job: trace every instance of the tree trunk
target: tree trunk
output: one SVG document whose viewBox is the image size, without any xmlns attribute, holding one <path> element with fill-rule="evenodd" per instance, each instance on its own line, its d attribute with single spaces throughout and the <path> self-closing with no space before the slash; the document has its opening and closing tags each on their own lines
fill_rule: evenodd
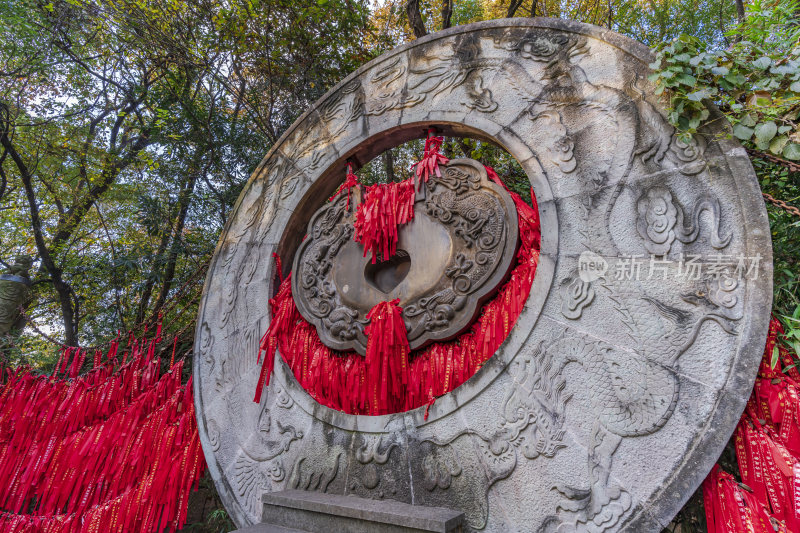
<svg viewBox="0 0 800 533">
<path fill-rule="evenodd" d="M 410 26 L 416 38 L 420 38 L 428 34 L 424 24 L 419 8 L 419 0 L 409 0 L 406 6 L 406 10 Z"/>
<path fill-rule="evenodd" d="M 518 9 L 522 4 L 524 0 L 511 0 L 511 1 L 508 8 L 506 16 L 508 18 L 512 18 L 515 14 Z"/>
<path fill-rule="evenodd" d="M 144 321 L 147 308 L 149 305 L 156 279 L 156 269 L 161 262 L 172 234 L 172 231 L 164 231 L 154 260 L 152 264 L 150 274 L 147 279 L 137 310 L 135 324 L 138 325 Z"/>
<path fill-rule="evenodd" d="M 387 181 L 391 183 L 395 181 L 396 179 L 394 171 L 394 161 L 392 149 L 388 149 L 382 154 L 384 166 L 387 177 Z"/>
<path fill-rule="evenodd" d="M 40 214 L 33 184 L 33 178 L 27 166 L 17 151 L 7 134 L 7 129 L 0 130 L 0 142 L 6 151 L 11 157 L 17 167 L 26 195 L 36 247 L 44 268 L 49 274 L 58 297 L 63 319 L 65 339 L 66 345 L 77 346 L 77 325 L 75 309 L 72 299 L 72 290 L 69 284 L 62 279 L 63 271 L 56 264 L 44 239 Z"/>
<path fill-rule="evenodd" d="M 453 0 L 442 0 L 442 7 L 441 11 L 442 19 L 442 29 L 446 29 L 451 27 L 451 20 L 453 9 Z"/>
<path fill-rule="evenodd" d="M 744 7 L 743 0 L 735 0 L 736 4 L 738 22 L 741 24 L 744 23 L 745 17 L 745 11 Z"/>
<path fill-rule="evenodd" d="M 165 302 L 174 279 L 182 233 L 190 204 L 191 197 L 198 177 L 197 173 L 193 173 L 187 182 L 179 197 L 179 211 L 173 235 L 172 243 L 164 276 L 164 281 L 154 306 L 153 316 L 159 311 Z"/>
</svg>

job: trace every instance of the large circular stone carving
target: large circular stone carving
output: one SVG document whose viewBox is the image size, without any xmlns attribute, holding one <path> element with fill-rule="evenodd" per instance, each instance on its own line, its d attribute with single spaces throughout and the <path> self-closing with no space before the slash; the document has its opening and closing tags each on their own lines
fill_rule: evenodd
<svg viewBox="0 0 800 533">
<path fill-rule="evenodd" d="M 304 114 L 276 144 L 246 186 L 219 243 L 207 280 L 196 332 L 194 375 L 199 429 L 208 464 L 226 508 L 239 526 L 259 521 L 261 493 L 296 488 L 448 507 L 465 511 L 470 531 L 660 531 L 700 484 L 732 433 L 749 394 L 764 344 L 771 302 L 772 272 L 769 225 L 758 185 L 744 149 L 727 137 L 719 119 L 692 143 L 681 142 L 664 118 L 664 107 L 647 81 L 648 48 L 600 28 L 546 19 L 513 19 L 457 27 L 415 41 L 377 58 L 346 78 Z M 347 158 L 363 164 L 389 146 L 420 136 L 432 124 L 447 134 L 487 138 L 507 149 L 525 169 L 538 200 L 542 234 L 540 262 L 527 305 L 502 347 L 467 383 L 435 401 L 426 420 L 423 409 L 378 417 L 347 415 L 319 405 L 301 388 L 280 358 L 260 405 L 252 402 L 258 371 L 256 356 L 259 338 L 269 325 L 267 301 L 276 288 L 274 253 L 293 258 L 313 214 L 341 183 Z"/>
</svg>

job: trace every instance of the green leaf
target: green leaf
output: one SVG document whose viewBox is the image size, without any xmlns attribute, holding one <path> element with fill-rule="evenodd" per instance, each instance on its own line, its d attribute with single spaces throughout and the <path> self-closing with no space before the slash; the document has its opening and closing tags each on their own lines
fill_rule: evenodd
<svg viewBox="0 0 800 533">
<path fill-rule="evenodd" d="M 782 134 L 787 132 L 791 130 L 792 128 L 791 126 L 786 125 L 778 127 L 778 134 Z"/>
<path fill-rule="evenodd" d="M 771 73 L 781 75 L 781 76 L 795 73 L 797 70 L 797 68 L 789 65 L 780 65 L 776 66 L 773 66 L 770 70 Z"/>
<path fill-rule="evenodd" d="M 747 80 L 746 80 L 745 76 L 740 73 L 731 75 L 725 76 L 725 80 L 735 86 L 740 87 L 745 84 Z"/>
<path fill-rule="evenodd" d="M 696 79 L 695 77 L 685 73 L 676 75 L 676 80 L 685 85 L 692 87 L 696 86 Z"/>
<path fill-rule="evenodd" d="M 784 147 L 782 156 L 787 159 L 794 160 L 800 160 L 800 144 L 794 143 L 789 143 Z"/>
<path fill-rule="evenodd" d="M 712 67 L 711 70 L 712 74 L 721 76 L 725 76 L 729 74 L 730 71 L 729 68 L 723 66 L 720 66 L 716 67 Z"/>
<path fill-rule="evenodd" d="M 708 88 L 704 88 L 697 91 L 688 94 L 687 97 L 689 100 L 698 102 L 702 100 L 711 96 L 711 92 Z"/>
<path fill-rule="evenodd" d="M 733 133 L 735 137 L 741 140 L 748 140 L 752 137 L 754 130 L 740 123 L 735 125 L 733 129 Z"/>
<path fill-rule="evenodd" d="M 740 119 L 740 123 L 744 125 L 752 128 L 753 127 L 758 123 L 753 115 L 749 113 L 745 115 Z"/>
<path fill-rule="evenodd" d="M 772 63 L 771 57 L 763 56 L 753 62 L 753 66 L 758 69 L 764 70 L 770 67 Z"/>
<path fill-rule="evenodd" d="M 789 140 L 785 134 L 780 136 L 776 137 L 770 142 L 769 149 L 772 153 L 779 156 Z"/>
<path fill-rule="evenodd" d="M 769 122 L 759 123 L 755 128 L 754 132 L 756 137 L 756 141 L 761 144 L 769 142 L 776 135 L 777 131 L 777 126 L 774 122 L 770 121 Z"/>
<path fill-rule="evenodd" d="M 770 366 L 771 366 L 771 370 L 775 368 L 779 360 L 779 349 L 777 345 L 777 343 L 773 348 L 773 349 Z"/>
<path fill-rule="evenodd" d="M 795 81 L 790 85 L 789 90 L 796 93 L 800 93 L 800 81 Z"/>
</svg>

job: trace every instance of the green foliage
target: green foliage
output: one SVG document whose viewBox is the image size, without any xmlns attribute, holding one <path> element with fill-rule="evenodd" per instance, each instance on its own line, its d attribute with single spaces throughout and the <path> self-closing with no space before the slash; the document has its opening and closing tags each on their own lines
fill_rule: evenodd
<svg viewBox="0 0 800 533">
<path fill-rule="evenodd" d="M 0 261 L 8 263 L 20 252 L 37 256 L 32 314 L 53 336 L 71 343 L 93 344 L 155 317 L 158 311 L 167 309 L 166 323 L 190 337 L 202 278 L 195 275 L 206 266 L 227 216 L 246 179 L 276 139 L 303 110 L 350 71 L 373 56 L 374 35 L 365 2 L 346 0 L 300 3 L 285 1 L 212 2 L 179 0 L 53 0 L 0 1 L 0 213 Z M 21 353 L 44 350 L 39 337 L 29 331 L 4 351 L 17 359 Z M 189 290 L 181 291 L 183 283 L 192 280 Z"/>
<path fill-rule="evenodd" d="M 668 94 L 670 107 L 668 119 L 686 138 L 693 135 L 710 116 L 705 102 L 714 102 L 733 124 L 733 135 L 740 140 L 752 142 L 757 148 L 793 160 L 800 159 L 800 137 L 797 131 L 800 113 L 800 29 L 794 18 L 799 6 L 796 0 L 769 4 L 764 0 L 757 0 L 748 6 L 747 19 L 731 33 L 738 40 L 726 50 L 709 50 L 708 44 L 693 36 L 683 35 L 660 47 L 656 61 L 651 66 L 655 71 L 649 79 L 656 84 L 656 92 Z"/>
</svg>

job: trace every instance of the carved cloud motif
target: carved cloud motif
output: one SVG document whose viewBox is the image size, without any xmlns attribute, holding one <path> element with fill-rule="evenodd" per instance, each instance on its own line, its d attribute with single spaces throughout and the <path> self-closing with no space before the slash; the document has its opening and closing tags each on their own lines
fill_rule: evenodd
<svg viewBox="0 0 800 533">
<path fill-rule="evenodd" d="M 723 237 L 719 234 L 720 228 L 720 205 L 718 199 L 707 196 L 700 199 L 693 210 L 692 217 L 688 225 L 684 225 L 684 211 L 674 200 L 672 193 L 665 187 L 656 186 L 649 189 L 637 200 L 637 229 L 644 240 L 645 248 L 651 253 L 657 255 L 664 255 L 669 253 L 673 243 L 676 239 L 685 244 L 694 242 L 700 233 L 701 225 L 701 215 L 705 210 L 711 214 L 710 242 L 713 248 L 720 249 L 725 248 L 731 240 L 732 234 Z"/>
</svg>

